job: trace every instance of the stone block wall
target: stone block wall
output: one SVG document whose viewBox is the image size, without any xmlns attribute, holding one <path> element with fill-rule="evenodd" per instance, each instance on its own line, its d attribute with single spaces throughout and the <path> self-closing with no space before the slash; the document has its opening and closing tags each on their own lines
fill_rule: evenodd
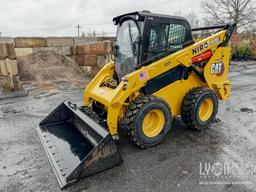
<svg viewBox="0 0 256 192">
<path fill-rule="evenodd" d="M 20 83 L 18 71 L 17 62 L 13 55 L 13 51 L 15 54 L 14 47 L 13 45 L 13 50 L 9 51 L 12 53 L 10 56 L 8 55 L 4 58 L 2 55 L 0 62 L 0 86 L 4 91 L 8 91 L 19 90 L 20 88 Z M 4 46 L 6 44 L 0 44 L 0 46 Z"/>
<path fill-rule="evenodd" d="M 112 37 L 109 38 L 105 37 L 48 37 L 47 38 L 41 37 L 18 37 L 14 38 L 8 37 L 0 37 L 0 87 L 4 88 L 4 90 L 15 90 L 20 88 L 20 84 L 16 58 L 24 56 L 40 51 L 53 51 L 60 54 L 73 58 L 77 63 L 84 71 L 86 75 L 95 76 L 102 67 L 108 63 L 112 62 L 111 57 L 112 45 L 111 40 L 115 39 Z"/>
<path fill-rule="evenodd" d="M 72 58 L 76 60 L 76 61 L 83 69 L 86 74 L 89 74 L 93 76 L 96 75 L 99 70 L 106 64 L 112 62 L 111 57 L 111 50 L 112 50 L 110 41 L 101 41 L 103 42 L 91 43 L 93 44 L 79 45 L 71 47 Z"/>
</svg>

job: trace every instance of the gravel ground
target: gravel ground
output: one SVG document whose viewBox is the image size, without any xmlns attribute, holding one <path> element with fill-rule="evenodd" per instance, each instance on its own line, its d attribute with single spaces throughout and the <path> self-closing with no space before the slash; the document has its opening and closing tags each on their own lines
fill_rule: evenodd
<svg viewBox="0 0 256 192">
<path fill-rule="evenodd" d="M 64 191 L 192 191 L 198 192 L 203 191 L 256 191 L 256 110 L 256 63 L 236 63 L 230 66 L 230 78 L 232 82 L 232 95 L 229 101 L 220 103 L 218 117 L 219 121 L 206 130 L 199 132 L 189 131 L 178 117 L 174 120 L 172 129 L 165 140 L 158 146 L 145 150 L 141 150 L 133 146 L 122 134 L 118 146 L 125 163 L 117 167 L 82 180 Z M 26 97 L 0 101 L 0 191 L 61 191 L 35 130 L 39 122 L 63 100 L 69 100 L 76 103 L 81 104 L 83 90 L 77 91 L 68 91 L 45 97 Z"/>
</svg>

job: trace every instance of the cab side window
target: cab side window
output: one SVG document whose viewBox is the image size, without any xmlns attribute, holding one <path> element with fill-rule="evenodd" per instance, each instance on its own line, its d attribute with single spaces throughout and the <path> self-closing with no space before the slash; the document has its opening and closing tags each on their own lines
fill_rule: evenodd
<svg viewBox="0 0 256 192">
<path fill-rule="evenodd" d="M 146 40 L 144 46 L 143 58 L 142 61 L 147 61 L 152 59 L 156 57 L 165 53 L 167 44 L 168 30 L 165 29 L 168 27 L 168 24 L 160 23 L 153 23 L 147 32 L 146 36 Z"/>
<path fill-rule="evenodd" d="M 182 49 L 185 42 L 186 36 L 186 30 L 184 26 L 179 24 L 170 24 L 169 26 L 168 43 L 167 47 L 167 51 L 174 52 L 178 51 L 178 50 Z"/>
<path fill-rule="evenodd" d="M 170 23 L 160 23 L 154 22 L 156 23 L 151 23 L 146 31 L 144 43 L 143 48 L 142 63 L 150 63 L 162 58 L 183 48 L 183 46 L 186 40 L 186 29 L 182 24 Z"/>
<path fill-rule="evenodd" d="M 155 25 L 151 28 L 149 38 L 148 57 L 150 58 L 154 56 L 156 56 L 161 53 L 165 52 L 166 48 L 167 40 L 167 34 L 165 29 L 167 25 L 165 24 L 159 24 Z"/>
</svg>

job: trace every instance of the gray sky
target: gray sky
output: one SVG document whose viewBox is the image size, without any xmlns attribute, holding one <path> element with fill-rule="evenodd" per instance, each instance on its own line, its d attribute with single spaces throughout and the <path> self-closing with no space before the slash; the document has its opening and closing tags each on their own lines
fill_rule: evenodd
<svg viewBox="0 0 256 192">
<path fill-rule="evenodd" d="M 8 0 L 10 1 L 0 0 L 0 32 L 2 32 L 2 36 L 77 36 L 77 29 L 74 27 L 79 23 L 82 27 L 81 31 L 85 32 L 85 34 L 94 30 L 98 33 L 102 33 L 103 30 L 108 35 L 115 35 L 115 28 L 112 22 L 112 17 L 125 13 L 140 10 L 149 10 L 152 12 L 172 15 L 178 12 L 184 15 L 188 14 L 192 11 L 196 13 L 200 12 L 200 0 L 195 0 L 191 1 L 185 0 L 128 0 L 124 1 L 120 0 Z"/>
</svg>

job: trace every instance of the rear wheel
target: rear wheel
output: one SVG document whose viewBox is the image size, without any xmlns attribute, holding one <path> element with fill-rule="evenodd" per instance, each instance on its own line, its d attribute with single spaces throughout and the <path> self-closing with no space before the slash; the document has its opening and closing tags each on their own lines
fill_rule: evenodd
<svg viewBox="0 0 256 192">
<path fill-rule="evenodd" d="M 123 126 L 127 134 L 132 142 L 141 148 L 145 148 L 150 147 L 156 145 L 164 139 L 167 133 L 171 126 L 172 119 L 170 110 L 167 104 L 163 101 L 153 96 L 141 96 L 134 101 L 133 101 L 127 109 L 124 116 Z"/>
<path fill-rule="evenodd" d="M 181 116 L 185 124 L 190 128 L 196 130 L 201 130 L 210 126 L 215 119 L 217 114 L 218 108 L 218 100 L 216 95 L 213 90 L 203 87 L 196 87 L 198 88 L 194 88 L 188 92 L 184 98 L 181 109 Z"/>
</svg>

